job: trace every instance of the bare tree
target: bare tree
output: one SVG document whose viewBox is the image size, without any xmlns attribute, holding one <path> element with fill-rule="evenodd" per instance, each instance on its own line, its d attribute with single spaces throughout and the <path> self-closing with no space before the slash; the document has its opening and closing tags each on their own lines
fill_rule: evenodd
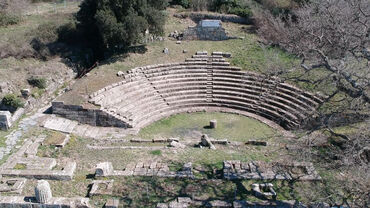
<svg viewBox="0 0 370 208">
<path fill-rule="evenodd" d="M 321 105 L 328 107 L 320 110 L 320 128 L 325 127 L 321 130 L 330 134 L 327 138 L 337 138 L 341 142 L 338 146 L 327 151 L 327 158 L 323 158 L 323 154 L 313 148 L 317 139 L 316 135 L 310 135 L 318 128 L 312 128 L 307 134 L 305 140 L 301 138 L 298 142 L 302 142 L 302 146 L 297 155 L 304 159 L 311 158 L 322 168 L 341 173 L 335 182 L 325 181 L 326 185 L 340 188 L 343 192 L 330 192 L 324 188 L 320 195 L 324 201 L 328 201 L 333 204 L 337 203 L 336 199 L 340 198 L 343 204 L 352 204 L 359 207 L 369 206 L 369 202 L 370 140 L 369 122 L 367 121 L 363 127 L 358 129 L 355 134 L 339 134 L 333 128 L 331 120 L 338 120 L 337 115 L 343 115 L 350 112 L 368 119 L 369 115 L 370 91 L 370 5 L 368 0 L 312 0 L 307 4 L 292 10 L 292 14 L 275 17 L 267 10 L 260 11 L 256 16 L 256 21 L 258 29 L 258 33 L 268 44 L 277 46 L 297 56 L 301 61 L 299 68 L 287 69 L 280 66 L 269 66 L 276 70 L 268 70 L 273 76 L 291 72 L 291 70 L 303 71 L 303 73 L 292 77 L 295 81 L 308 83 L 315 87 L 322 85 L 327 86 L 327 90 L 322 91 L 326 96 L 325 102 Z M 340 118 L 344 125 L 349 121 L 344 116 Z M 317 76 L 307 78 L 307 74 L 314 74 L 315 71 Z M 340 107 L 335 107 L 334 103 L 338 103 Z"/>
<path fill-rule="evenodd" d="M 278 17 L 273 17 L 268 11 L 258 16 L 257 21 L 259 26 L 258 33 L 271 44 L 277 45 L 290 52 L 295 54 L 302 59 L 301 67 L 307 72 L 314 70 L 325 69 L 330 75 L 324 78 L 322 81 L 330 79 L 337 89 L 327 96 L 331 98 L 340 92 L 353 99 L 360 101 L 356 104 L 366 108 L 370 101 L 370 72 L 369 68 L 370 62 L 370 5 L 367 0 L 314 0 L 313 2 L 293 11 L 294 15 L 285 16 L 284 18 Z"/>
</svg>

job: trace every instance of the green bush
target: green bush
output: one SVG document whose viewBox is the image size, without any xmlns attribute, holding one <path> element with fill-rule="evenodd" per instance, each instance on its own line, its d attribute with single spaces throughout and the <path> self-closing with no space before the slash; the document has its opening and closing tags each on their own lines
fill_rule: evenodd
<svg viewBox="0 0 370 208">
<path fill-rule="evenodd" d="M 21 19 L 20 16 L 7 14 L 3 12 L 0 12 L 0 27 L 5 26 L 18 24 L 19 23 Z"/>
<path fill-rule="evenodd" d="M 228 13 L 230 14 L 234 14 L 239 16 L 247 18 L 252 16 L 252 11 L 248 8 L 234 8 L 230 9 Z"/>
<path fill-rule="evenodd" d="M 126 50 L 131 46 L 139 42 L 147 29 L 153 34 L 159 35 L 163 34 L 166 17 L 164 11 L 167 5 L 167 0 L 145 0 L 147 1 L 137 0 L 124 1 L 120 0 L 85 0 L 80 4 L 80 9 L 76 16 L 79 23 L 78 28 L 82 29 L 86 41 L 90 44 L 97 56 L 104 57 L 104 52 L 111 51 L 122 51 Z"/>
<path fill-rule="evenodd" d="M 58 29 L 60 25 L 56 22 L 55 21 L 51 21 L 40 25 L 35 29 L 30 32 L 33 33 L 28 35 L 33 36 L 39 41 L 39 42 L 47 44 L 48 43 L 54 42 L 58 40 Z"/>
<path fill-rule="evenodd" d="M 46 79 L 44 78 L 32 77 L 27 80 L 29 84 L 40 89 L 44 89 L 48 86 L 46 86 L 47 82 L 46 84 Z"/>
<path fill-rule="evenodd" d="M 6 94 L 2 100 L 2 103 L 3 105 L 11 107 L 15 109 L 19 108 L 24 106 L 24 104 L 21 99 L 22 98 L 20 98 L 14 94 L 7 94 L 7 96 Z"/>
<path fill-rule="evenodd" d="M 190 1 L 188 0 L 173 0 L 171 3 L 171 5 L 179 5 L 183 7 L 184 8 L 189 8 L 190 6 Z"/>
</svg>

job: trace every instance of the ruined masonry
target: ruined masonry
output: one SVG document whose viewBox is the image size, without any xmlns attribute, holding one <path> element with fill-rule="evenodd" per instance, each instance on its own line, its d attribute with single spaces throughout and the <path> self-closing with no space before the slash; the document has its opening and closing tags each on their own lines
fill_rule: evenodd
<svg viewBox="0 0 370 208">
<path fill-rule="evenodd" d="M 321 180 L 321 178 L 318 174 L 314 168 L 312 163 L 304 162 L 282 163 L 268 163 L 260 161 L 245 162 L 237 161 L 224 161 L 223 166 L 223 176 L 225 179 L 232 180 L 239 179 L 237 180 L 245 179 L 268 180 Z"/>
<path fill-rule="evenodd" d="M 205 111 L 210 112 L 223 112 L 240 114 L 254 118 L 274 128 L 282 130 L 299 128 L 304 119 L 316 112 L 316 108 L 322 101 L 322 97 L 301 90 L 283 82 L 275 77 L 267 77 L 263 75 L 243 70 L 237 67 L 233 67 L 226 61 L 226 57 L 230 57 L 231 53 L 214 52 L 210 55 L 205 51 L 199 51 L 193 56 L 180 63 L 161 64 L 135 68 L 121 76 L 122 81 L 110 85 L 91 94 L 89 102 L 97 107 L 88 109 L 82 106 L 68 105 L 61 102 L 53 102 L 52 109 L 54 114 L 92 126 L 117 127 L 132 129 L 135 131 L 165 117 L 180 113 Z"/>
<path fill-rule="evenodd" d="M 155 176 L 159 177 L 178 178 L 194 178 L 192 170 L 192 163 L 188 163 L 184 164 L 181 170 L 177 171 L 171 171 L 167 164 L 159 162 L 154 161 L 152 162 L 148 162 L 130 163 L 126 166 L 124 170 L 113 170 L 113 165 L 109 162 L 105 162 L 97 164 L 95 172 L 95 177 L 123 176 Z"/>
<path fill-rule="evenodd" d="M 220 20 L 202 20 L 194 27 L 188 27 L 188 29 L 184 32 L 183 37 L 184 40 L 203 40 L 220 41 L 229 39 L 224 28 L 223 29 L 222 24 Z"/>
</svg>

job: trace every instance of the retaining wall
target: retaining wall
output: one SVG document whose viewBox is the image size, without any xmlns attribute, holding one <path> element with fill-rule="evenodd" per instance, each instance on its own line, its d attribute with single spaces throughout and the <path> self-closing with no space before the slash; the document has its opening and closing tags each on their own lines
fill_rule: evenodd
<svg viewBox="0 0 370 208">
<path fill-rule="evenodd" d="M 190 12 L 186 12 L 184 13 L 174 14 L 174 17 L 181 18 L 188 18 L 188 17 L 197 22 L 204 19 L 211 19 L 220 20 L 223 22 L 231 22 L 241 24 L 253 24 L 253 19 L 251 18 L 246 18 L 235 15 L 231 15 L 212 13 L 208 13 Z"/>
<path fill-rule="evenodd" d="M 128 128 L 128 124 L 120 120 L 113 117 L 107 113 L 99 109 L 85 109 L 84 107 L 77 105 L 65 105 L 64 102 L 52 102 L 52 113 L 68 119 L 75 120 L 83 124 L 86 124 L 94 126 L 111 127 L 113 127 Z"/>
</svg>

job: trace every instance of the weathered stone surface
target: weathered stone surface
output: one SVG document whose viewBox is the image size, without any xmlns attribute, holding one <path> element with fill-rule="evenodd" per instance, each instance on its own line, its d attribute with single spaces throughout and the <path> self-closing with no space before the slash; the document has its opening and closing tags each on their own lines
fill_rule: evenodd
<svg viewBox="0 0 370 208">
<path fill-rule="evenodd" d="M 188 27 L 188 29 L 184 32 L 183 37 L 184 40 L 209 40 L 218 41 L 225 40 L 229 39 L 224 28 L 222 28 L 221 21 L 217 20 L 201 20 L 196 27 Z"/>
<path fill-rule="evenodd" d="M 103 177 L 112 175 L 113 173 L 113 167 L 111 162 L 104 162 L 97 164 L 95 172 L 95 176 L 99 177 Z"/>
<path fill-rule="evenodd" d="M 39 182 L 38 180 L 37 186 L 35 188 L 35 193 L 36 201 L 39 203 L 43 204 L 47 204 L 51 200 L 52 196 L 52 194 L 49 183 L 48 182 L 44 180 L 40 180 Z"/>
<path fill-rule="evenodd" d="M 0 207 L 11 208 L 62 208 L 60 207 L 67 208 L 90 208 L 89 202 L 89 198 L 79 198 L 81 197 L 69 198 L 55 197 L 51 198 L 49 202 L 46 204 L 42 204 L 38 203 L 34 197 L 18 196 L 0 196 Z"/>
<path fill-rule="evenodd" d="M 185 145 L 180 143 L 181 142 L 172 141 L 169 146 L 171 147 L 178 148 L 182 149 L 186 147 Z"/>
<path fill-rule="evenodd" d="M 117 199 L 108 199 L 104 207 L 105 208 L 118 208 L 119 206 L 119 200 Z"/>
<path fill-rule="evenodd" d="M 207 135 L 202 135 L 201 138 L 201 145 L 207 147 L 209 147 L 211 149 L 216 149 L 216 148 L 211 141 Z"/>
<path fill-rule="evenodd" d="M 211 120 L 210 123 L 210 128 L 213 129 L 217 128 L 217 120 Z"/>
<path fill-rule="evenodd" d="M 8 111 L 0 111 L 0 130 L 6 130 L 10 128 L 12 124 L 11 121 L 11 116 L 12 116 L 10 112 Z"/>
<path fill-rule="evenodd" d="M 72 133 L 74 128 L 78 125 L 78 122 L 69 120 L 64 118 L 54 117 L 55 118 L 50 118 L 45 122 L 44 127 L 48 129 L 54 130 L 66 133 Z"/>
<path fill-rule="evenodd" d="M 117 73 L 117 77 L 118 76 L 120 77 L 124 75 L 124 72 L 120 71 L 118 71 Z"/>
<path fill-rule="evenodd" d="M 121 119 L 116 117 L 109 112 L 98 109 L 85 109 L 84 107 L 75 105 L 66 105 L 62 102 L 52 102 L 52 108 L 53 114 L 55 114 L 65 118 L 77 121 L 81 123 L 90 125 L 94 126 L 111 127 L 116 127 L 127 128 L 131 125 Z M 52 128 L 62 128 L 58 126 L 58 122 L 52 121 L 46 121 L 49 122 L 53 122 Z M 48 127 L 44 125 L 44 127 Z M 70 132 L 65 132 L 68 133 Z"/>
<path fill-rule="evenodd" d="M 0 192 L 13 193 L 21 194 L 19 193 L 21 193 L 24 186 L 26 182 L 26 179 L 22 178 L 11 178 L 7 179 L 3 178 L 0 182 Z"/>
<path fill-rule="evenodd" d="M 252 184 L 251 186 L 255 196 L 258 197 L 265 199 L 271 199 L 276 200 L 277 195 L 273 188 L 273 184 L 269 183 L 266 183 L 262 184 Z"/>
<path fill-rule="evenodd" d="M 94 180 L 90 191 L 89 194 L 90 198 L 91 196 L 104 195 L 111 195 L 113 192 L 113 188 L 114 180 Z"/>
<path fill-rule="evenodd" d="M 260 161 L 247 162 L 233 161 L 224 161 L 223 168 L 223 177 L 228 180 L 241 179 L 254 179 L 267 180 L 271 179 L 282 180 L 321 180 L 321 178 L 315 170 L 312 163 L 291 163 L 287 164 L 281 163 L 268 163 Z"/>
</svg>

